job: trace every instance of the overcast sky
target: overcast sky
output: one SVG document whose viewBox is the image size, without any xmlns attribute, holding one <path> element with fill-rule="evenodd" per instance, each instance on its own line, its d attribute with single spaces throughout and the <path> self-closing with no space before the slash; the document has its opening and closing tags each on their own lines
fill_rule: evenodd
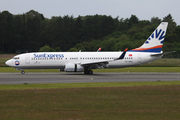
<svg viewBox="0 0 180 120">
<path fill-rule="evenodd" d="M 149 20 L 153 17 L 158 17 L 162 19 L 169 14 L 171 14 L 175 22 L 179 25 L 180 25 L 180 0 L 0 0 L 0 12 L 7 10 L 8 11 L 13 14 L 22 14 L 27 12 L 33 9 L 34 10 L 44 15 L 44 17 L 49 18 L 53 16 L 57 16 L 72 15 L 76 18 L 79 14 L 80 16 L 93 15 L 97 14 L 100 15 L 109 15 L 113 17 L 114 18 L 118 16 L 120 17 L 118 18 L 130 18 L 132 14 L 137 16 L 140 20 Z"/>
</svg>

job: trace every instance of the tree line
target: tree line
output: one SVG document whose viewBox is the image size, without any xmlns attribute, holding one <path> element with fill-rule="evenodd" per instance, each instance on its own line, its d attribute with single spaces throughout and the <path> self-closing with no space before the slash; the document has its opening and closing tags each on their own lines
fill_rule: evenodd
<svg viewBox="0 0 180 120">
<path fill-rule="evenodd" d="M 164 51 L 169 51 L 173 50 L 180 52 L 180 26 L 175 23 L 171 14 L 165 16 L 162 20 L 157 17 L 152 17 L 151 20 L 139 20 L 137 16 L 132 14 L 130 18 L 118 18 L 120 17 L 112 18 L 111 16 L 101 15 L 96 15 L 78 16 L 76 19 L 72 16 L 56 16 L 49 19 L 44 17 L 43 14 L 36 12 L 38 11 L 30 10 L 29 12 L 22 14 L 14 15 L 7 11 L 0 12 L 0 53 L 14 53 L 18 50 L 22 50 L 30 52 L 39 51 L 44 51 L 43 47 L 47 51 L 96 51 L 101 46 L 103 51 L 118 51 L 122 50 L 126 48 L 132 49 L 141 46 L 159 24 L 164 21 L 169 23 L 167 32 L 163 48 Z"/>
</svg>

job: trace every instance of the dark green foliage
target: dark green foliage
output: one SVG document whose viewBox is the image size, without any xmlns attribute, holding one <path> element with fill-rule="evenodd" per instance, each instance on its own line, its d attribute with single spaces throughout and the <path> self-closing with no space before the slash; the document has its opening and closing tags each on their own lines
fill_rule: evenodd
<svg viewBox="0 0 180 120">
<path fill-rule="evenodd" d="M 159 24 L 161 23 L 161 19 L 157 18 L 159 17 L 154 17 L 152 18 L 151 19 L 151 24 L 156 24 L 154 23 Z"/>
<path fill-rule="evenodd" d="M 139 20 L 138 19 L 135 15 L 131 15 L 131 18 L 129 20 L 129 26 L 132 26 L 138 24 Z"/>
<path fill-rule="evenodd" d="M 49 46 L 48 45 L 44 45 L 46 46 L 41 47 L 39 51 L 40 52 L 54 52 L 55 50 Z"/>
<path fill-rule="evenodd" d="M 3 53 L 15 53 L 15 51 L 20 49 L 24 49 L 30 52 L 37 51 L 42 47 L 46 45 L 51 46 L 52 50 L 50 51 L 80 51 L 78 50 L 87 51 L 97 51 L 98 47 L 102 47 L 102 51 L 115 51 L 123 50 L 128 47 L 130 49 L 136 48 L 142 45 L 144 42 L 151 34 L 154 30 L 161 22 L 161 21 L 165 21 L 169 23 L 168 28 L 167 34 L 165 40 L 163 50 L 167 51 L 174 50 L 179 51 L 180 33 L 180 26 L 177 26 L 170 14 L 166 16 L 162 20 L 157 17 L 153 17 L 150 21 L 146 20 L 140 20 L 134 14 L 129 18 L 124 19 L 124 18 L 119 19 L 118 17 L 114 18 L 110 16 L 102 15 L 82 16 L 78 16 L 76 19 L 72 16 L 63 16 L 53 17 L 49 19 L 44 18 L 43 14 L 41 14 L 33 10 L 31 10 L 24 14 L 17 15 L 13 15 L 7 11 L 0 12 L 0 51 Z"/>
<path fill-rule="evenodd" d="M 164 17 L 163 21 L 166 22 L 168 22 L 168 26 L 169 32 L 174 32 L 176 27 L 176 24 L 172 18 L 171 14 L 167 15 L 166 17 Z"/>
<path fill-rule="evenodd" d="M 78 52 L 78 49 L 76 48 L 71 48 L 71 49 L 67 51 L 69 52 Z"/>
</svg>

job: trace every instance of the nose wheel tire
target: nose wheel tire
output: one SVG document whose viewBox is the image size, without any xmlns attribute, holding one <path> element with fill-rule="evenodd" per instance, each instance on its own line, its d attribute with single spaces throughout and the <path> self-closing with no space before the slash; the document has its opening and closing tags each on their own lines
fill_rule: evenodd
<svg viewBox="0 0 180 120">
<path fill-rule="evenodd" d="M 25 74 L 25 71 L 21 71 L 21 74 Z"/>
</svg>

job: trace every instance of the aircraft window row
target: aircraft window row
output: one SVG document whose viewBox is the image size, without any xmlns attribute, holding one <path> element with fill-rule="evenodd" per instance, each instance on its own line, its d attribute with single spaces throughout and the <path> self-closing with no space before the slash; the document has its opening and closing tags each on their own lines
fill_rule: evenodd
<svg viewBox="0 0 180 120">
<path fill-rule="evenodd" d="M 85 59 L 87 60 L 88 59 L 116 59 L 116 57 L 93 57 L 91 58 L 79 58 L 84 60 Z"/>
<path fill-rule="evenodd" d="M 131 57 L 126 57 L 123 59 L 134 59 Z"/>
<path fill-rule="evenodd" d="M 82 60 L 92 60 L 90 59 L 94 60 L 105 59 L 118 59 L 115 57 L 93 57 L 91 58 L 79 58 Z M 32 60 L 61 60 L 64 58 L 32 58 Z M 123 59 L 134 59 L 131 57 L 126 57 Z M 78 58 L 70 58 L 70 60 L 78 60 Z M 19 59 L 19 57 L 17 58 L 12 58 L 15 59 Z M 66 59 L 67 61 L 67 58 Z"/>
<path fill-rule="evenodd" d="M 79 58 L 70 58 L 70 60 L 77 60 Z"/>
<path fill-rule="evenodd" d="M 93 58 L 79 58 L 81 59 L 85 60 L 83 59 L 89 59 L 87 60 L 92 59 L 118 59 L 115 57 L 97 57 Z M 126 57 L 123 59 L 134 59 L 131 57 Z"/>
</svg>

